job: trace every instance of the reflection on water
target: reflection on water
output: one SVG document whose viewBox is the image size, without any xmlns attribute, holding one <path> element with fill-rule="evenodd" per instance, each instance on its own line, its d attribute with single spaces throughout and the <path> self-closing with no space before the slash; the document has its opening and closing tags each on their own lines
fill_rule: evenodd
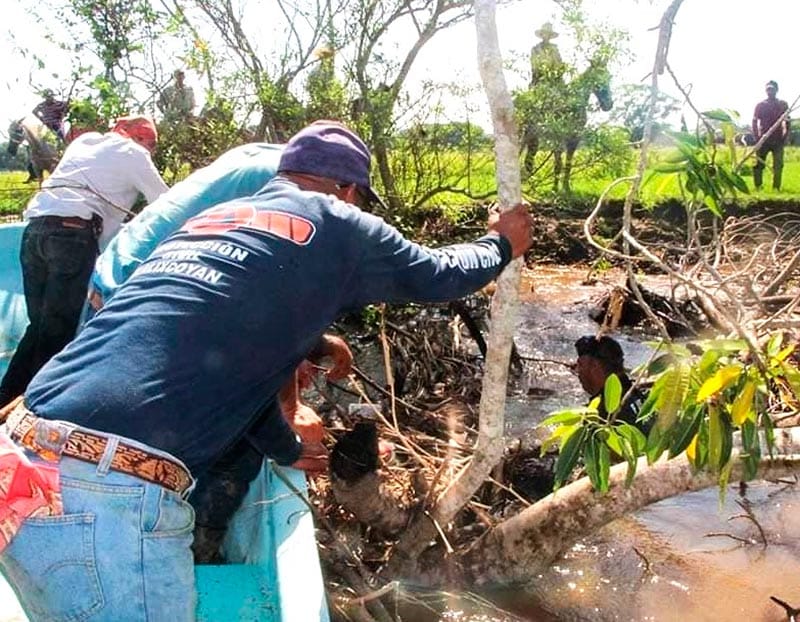
<svg viewBox="0 0 800 622">
<path fill-rule="evenodd" d="M 632 516 L 617 521 L 573 547 L 559 562 L 524 587 L 496 591 L 486 597 L 511 613 L 506 618 L 461 617 L 403 618 L 417 620 L 476 622 L 480 620 L 585 621 L 721 622 L 730 620 L 772 622 L 787 620 L 784 610 L 769 599 L 771 595 L 800 608 L 800 486 L 752 482 L 741 497 L 737 486 L 731 486 L 722 505 L 717 488 L 688 494 L 657 503 Z M 622 276 L 610 274 L 607 282 L 582 286 L 586 273 L 570 267 L 539 267 L 526 283 L 535 283 L 534 291 L 526 284 L 518 323 L 516 344 L 522 356 L 538 360 L 529 363 L 529 375 L 509 401 L 505 428 L 509 437 L 534 433 L 536 423 L 553 410 L 586 403 L 587 398 L 574 376 L 564 366 L 551 361 L 573 362 L 575 355 L 573 343 L 580 335 L 596 333 L 597 325 L 586 315 L 593 302 L 609 290 L 609 283 L 621 284 Z M 614 334 L 624 349 L 628 369 L 648 360 L 651 351 L 642 342 L 649 338 L 633 333 Z M 742 516 L 746 513 L 737 501 L 750 508 L 758 524 Z M 759 528 L 763 529 L 768 545 L 763 546 Z"/>
<path fill-rule="evenodd" d="M 508 608 L 523 615 L 531 602 L 550 611 L 557 620 L 580 621 L 728 621 L 776 621 L 787 619 L 782 609 L 769 600 L 771 595 L 798 606 L 800 599 L 800 496 L 795 489 L 775 484 L 756 483 L 749 487 L 743 498 L 736 495 L 732 486 L 724 505 L 720 508 L 718 489 L 688 494 L 655 504 L 633 516 L 612 523 L 595 536 L 579 543 L 556 564 L 525 589 L 497 594 Z M 730 518 L 745 514 L 736 500 L 750 502 L 755 517 L 766 535 L 768 546 L 763 546 L 758 528 L 751 520 Z M 711 533 L 727 534 L 719 537 L 707 537 Z"/>
<path fill-rule="evenodd" d="M 654 504 L 635 515 L 618 520 L 573 547 L 561 560 L 533 580 L 529 586 L 497 590 L 483 596 L 493 601 L 490 605 L 469 594 L 404 592 L 390 612 L 406 622 L 553 622 L 557 621 L 748 622 L 776 622 L 788 619 L 783 610 L 769 599 L 771 595 L 800 608 L 800 486 L 754 483 L 740 496 L 738 486 L 731 487 L 722 506 L 716 489 L 687 494 Z M 585 272 L 571 268 L 536 268 L 534 293 L 527 284 L 520 314 L 516 342 L 522 356 L 539 360 L 529 363 L 529 375 L 508 402 L 507 435 L 514 436 L 531 433 L 537 422 L 553 410 L 585 403 L 587 397 L 567 368 L 551 361 L 571 362 L 575 356 L 573 342 L 582 335 L 596 332 L 597 326 L 586 316 L 592 301 L 607 291 L 609 284 L 581 285 Z M 650 353 L 639 334 L 614 335 L 624 348 L 628 368 L 644 362 Z M 745 512 L 737 501 L 750 508 L 757 523 L 742 517 Z M 767 546 L 763 546 L 759 526 L 766 536 Z M 618 275 L 608 276 L 616 284 L 622 281 Z M 5 598 L 0 584 L 0 604 Z"/>
</svg>

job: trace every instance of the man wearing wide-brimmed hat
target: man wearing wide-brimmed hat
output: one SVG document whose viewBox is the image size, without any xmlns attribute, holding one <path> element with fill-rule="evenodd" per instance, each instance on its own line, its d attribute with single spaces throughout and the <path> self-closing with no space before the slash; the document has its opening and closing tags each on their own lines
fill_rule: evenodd
<svg viewBox="0 0 800 622">
<path fill-rule="evenodd" d="M 532 71 L 531 86 L 544 82 L 562 82 L 566 67 L 562 60 L 557 46 L 550 41 L 559 36 L 550 22 L 546 22 L 542 27 L 536 30 L 535 35 L 542 40 L 531 49 L 531 67 Z"/>
</svg>

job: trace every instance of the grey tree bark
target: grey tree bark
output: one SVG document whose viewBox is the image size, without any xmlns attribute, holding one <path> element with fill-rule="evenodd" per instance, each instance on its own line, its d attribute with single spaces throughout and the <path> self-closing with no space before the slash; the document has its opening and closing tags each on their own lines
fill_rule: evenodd
<svg viewBox="0 0 800 622">
<path fill-rule="evenodd" d="M 503 584 L 528 582 L 549 566 L 578 540 L 610 522 L 658 501 L 687 492 L 694 491 L 718 485 L 718 473 L 696 472 L 683 454 L 675 459 L 660 461 L 648 467 L 643 458 L 631 487 L 624 487 L 627 464 L 616 465 L 611 471 L 609 492 L 604 495 L 593 491 L 588 478 L 583 478 L 557 491 L 488 531 L 466 551 L 449 559 L 440 549 L 431 549 L 406 576 L 426 585 L 442 585 L 455 580 L 465 585 Z M 770 480 L 778 479 L 800 471 L 800 428 L 776 429 L 776 450 L 773 458 L 762 458 L 758 472 L 760 478 Z M 743 477 L 741 464 L 735 451 L 732 459 L 734 464 L 729 481 L 734 482 Z M 761 455 L 769 455 L 765 446 Z"/>
<path fill-rule="evenodd" d="M 403 568 L 415 565 L 417 558 L 437 533 L 437 526 L 448 523 L 486 480 L 502 456 L 505 403 L 509 363 L 518 305 L 518 292 L 522 260 L 518 258 L 506 268 L 499 278 L 492 305 L 492 323 L 489 337 L 479 414 L 479 435 L 474 453 L 468 465 L 451 479 L 448 486 L 438 497 L 428 512 L 421 512 L 404 532 L 385 571 L 390 576 L 403 573 Z M 512 100 L 505 82 L 495 20 L 495 2 L 491 0 L 475 0 L 474 5 L 477 32 L 479 69 L 492 112 L 497 166 L 498 198 L 502 209 L 509 208 L 520 201 L 521 192 L 516 125 Z"/>
</svg>

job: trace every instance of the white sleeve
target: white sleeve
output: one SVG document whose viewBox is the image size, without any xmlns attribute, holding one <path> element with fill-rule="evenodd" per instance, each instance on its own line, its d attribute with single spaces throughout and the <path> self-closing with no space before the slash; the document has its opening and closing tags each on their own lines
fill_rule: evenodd
<svg viewBox="0 0 800 622">
<path fill-rule="evenodd" d="M 167 190 L 168 188 L 155 167 L 149 154 L 145 151 L 139 160 L 133 173 L 133 184 L 145 197 L 148 204 L 151 203 Z"/>
</svg>

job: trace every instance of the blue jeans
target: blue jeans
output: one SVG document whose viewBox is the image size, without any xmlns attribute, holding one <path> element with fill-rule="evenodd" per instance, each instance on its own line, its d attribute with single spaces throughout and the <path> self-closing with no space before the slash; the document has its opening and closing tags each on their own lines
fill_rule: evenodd
<svg viewBox="0 0 800 622">
<path fill-rule="evenodd" d="M 27 311 L 30 322 L 13 356 L 0 386 L 0 406 L 23 394 L 28 384 L 39 369 L 74 338 L 80 315 L 86 299 L 88 283 L 98 251 L 95 227 L 92 221 L 46 216 L 31 219 L 23 234 L 20 254 Z"/>
<path fill-rule="evenodd" d="M 191 547 L 195 511 L 181 496 L 159 485 L 108 469 L 119 437 L 104 435 L 111 439 L 100 464 L 93 464 L 62 456 L 59 463 L 64 511 L 62 517 L 28 518 L 0 557 L 0 570 L 16 593 L 31 621 L 183 622 L 195 620 L 196 594 Z M 125 438 L 126 444 L 138 446 L 152 453 L 163 453 Z M 32 461 L 42 461 L 36 454 L 25 452 Z"/>
</svg>

